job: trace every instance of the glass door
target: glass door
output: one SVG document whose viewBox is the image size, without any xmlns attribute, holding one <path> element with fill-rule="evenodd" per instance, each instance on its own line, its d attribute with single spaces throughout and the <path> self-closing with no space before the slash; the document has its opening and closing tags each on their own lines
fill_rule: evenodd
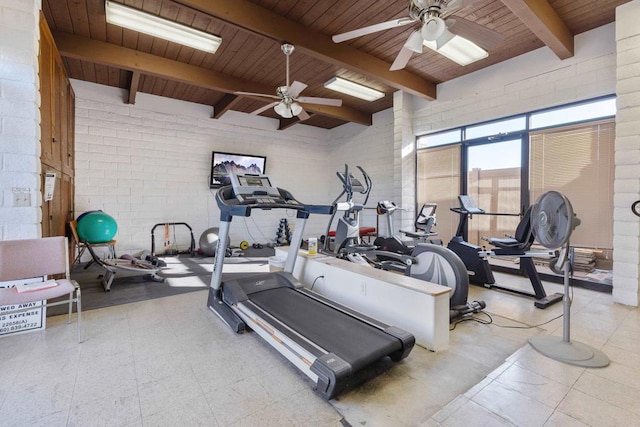
<svg viewBox="0 0 640 427">
<path fill-rule="evenodd" d="M 498 141 L 489 139 L 468 146 L 466 153 L 467 184 L 466 193 L 473 197 L 478 207 L 489 213 L 510 214 L 512 215 L 475 215 L 468 223 L 468 230 L 467 241 L 480 246 L 487 243 L 480 238 L 485 237 L 503 237 L 507 235 L 513 235 L 520 219 L 519 215 L 522 210 L 522 200 L 521 196 L 522 180 L 523 145 L 522 136 L 519 135 L 515 138 L 511 137 Z"/>
</svg>

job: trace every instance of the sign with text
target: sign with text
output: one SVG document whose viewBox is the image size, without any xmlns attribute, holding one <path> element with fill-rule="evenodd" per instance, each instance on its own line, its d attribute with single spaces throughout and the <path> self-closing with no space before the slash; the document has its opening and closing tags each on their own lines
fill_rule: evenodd
<svg viewBox="0 0 640 427">
<path fill-rule="evenodd" d="M 37 330 L 43 330 L 46 326 L 46 308 L 43 304 L 43 301 L 39 301 L 21 304 L 0 306 L 0 336 L 12 335 Z M 8 288 L 22 285 L 25 281 L 9 281 L 5 282 L 0 282 L 0 288 Z M 12 310 L 27 308 L 30 309 L 22 312 L 9 314 Z"/>
</svg>

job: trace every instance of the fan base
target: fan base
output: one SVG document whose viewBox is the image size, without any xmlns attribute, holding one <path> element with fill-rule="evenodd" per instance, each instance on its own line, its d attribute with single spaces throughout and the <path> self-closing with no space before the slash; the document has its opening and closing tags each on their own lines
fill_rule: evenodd
<svg viewBox="0 0 640 427">
<path fill-rule="evenodd" d="M 610 363 L 609 359 L 604 353 L 589 346 L 578 342 L 568 342 L 563 340 L 563 338 L 555 336 L 544 335 L 542 336 L 536 336 L 529 339 L 529 343 L 536 351 L 548 357 L 561 362 L 573 365 L 592 368 L 606 367 Z"/>
</svg>

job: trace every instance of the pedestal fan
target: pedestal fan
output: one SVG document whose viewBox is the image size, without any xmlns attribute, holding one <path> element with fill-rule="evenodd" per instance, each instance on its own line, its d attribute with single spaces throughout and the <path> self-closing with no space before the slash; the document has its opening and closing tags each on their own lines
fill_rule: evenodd
<svg viewBox="0 0 640 427">
<path fill-rule="evenodd" d="M 569 239 L 572 232 L 580 223 L 580 219 L 576 216 L 569 200 L 562 194 L 556 191 L 548 191 L 540 196 L 533 207 L 531 216 L 534 234 L 539 243 L 550 249 L 561 248 L 560 255 L 553 266 L 553 270 L 562 270 L 564 277 L 563 317 L 563 337 L 541 335 L 530 338 L 529 343 L 535 350 L 552 359 L 569 364 L 585 367 L 604 367 L 610 364 L 608 357 L 602 352 L 582 343 L 570 341 L 570 308 L 569 287 L 570 265 L 570 248 Z"/>
</svg>

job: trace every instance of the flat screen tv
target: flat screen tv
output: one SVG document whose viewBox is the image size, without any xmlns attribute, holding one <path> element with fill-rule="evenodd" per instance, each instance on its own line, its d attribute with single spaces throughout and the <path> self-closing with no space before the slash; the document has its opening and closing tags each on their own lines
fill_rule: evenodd
<svg viewBox="0 0 640 427">
<path fill-rule="evenodd" d="M 262 156 L 233 153 L 218 152 L 214 151 L 212 155 L 210 182 L 210 188 L 217 188 L 230 183 L 227 177 L 230 172 L 256 174 L 265 174 L 266 157 Z"/>
</svg>

